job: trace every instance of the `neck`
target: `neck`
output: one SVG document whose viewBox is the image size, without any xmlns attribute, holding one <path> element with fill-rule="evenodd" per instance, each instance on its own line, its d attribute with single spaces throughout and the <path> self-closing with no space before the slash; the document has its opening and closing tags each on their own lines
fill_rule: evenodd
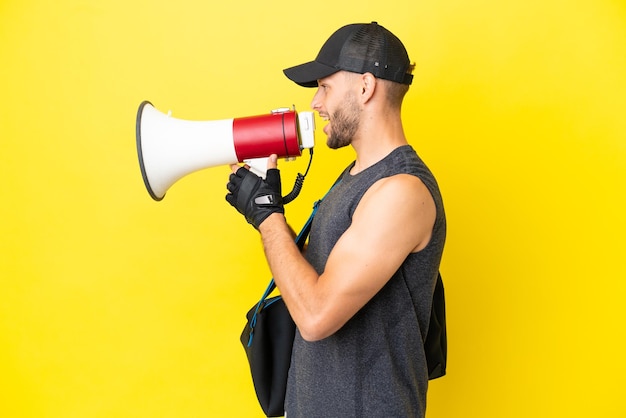
<svg viewBox="0 0 626 418">
<path fill-rule="evenodd" d="M 352 145 L 356 153 L 356 162 L 350 174 L 357 174 L 381 160 L 398 147 L 408 144 L 404 132 L 399 112 L 387 112 L 387 114 L 378 114 L 373 117 L 365 117 L 361 119 L 362 123 L 357 134 L 353 140 Z"/>
</svg>

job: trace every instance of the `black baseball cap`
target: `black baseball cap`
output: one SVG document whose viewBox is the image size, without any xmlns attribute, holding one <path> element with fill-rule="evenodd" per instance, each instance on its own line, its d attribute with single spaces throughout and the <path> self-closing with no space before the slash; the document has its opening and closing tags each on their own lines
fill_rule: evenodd
<svg viewBox="0 0 626 418">
<path fill-rule="evenodd" d="M 341 70 L 363 74 L 367 72 L 372 73 L 375 77 L 408 85 L 412 83 L 413 75 L 409 73 L 410 63 L 406 49 L 400 40 L 392 33 L 376 22 L 372 22 L 368 24 L 349 24 L 335 31 L 322 47 L 314 61 L 306 63 L 283 70 L 286 76 L 296 83 L 304 87 L 317 87 L 317 81 Z"/>
</svg>

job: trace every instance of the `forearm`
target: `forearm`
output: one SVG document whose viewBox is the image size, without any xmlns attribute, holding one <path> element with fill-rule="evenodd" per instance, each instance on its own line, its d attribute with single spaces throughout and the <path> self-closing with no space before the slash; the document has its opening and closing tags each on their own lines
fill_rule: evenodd
<svg viewBox="0 0 626 418">
<path fill-rule="evenodd" d="M 295 322 L 303 334 L 310 328 L 320 310 L 317 284 L 319 277 L 314 268 L 307 262 L 294 242 L 293 233 L 287 224 L 282 214 L 273 214 L 262 223 L 259 228 L 267 261 L 276 283 Z"/>
</svg>

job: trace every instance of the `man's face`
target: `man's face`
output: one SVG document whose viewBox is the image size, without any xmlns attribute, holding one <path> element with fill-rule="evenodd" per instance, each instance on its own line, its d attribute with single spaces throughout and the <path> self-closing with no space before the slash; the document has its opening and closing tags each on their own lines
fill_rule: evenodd
<svg viewBox="0 0 626 418">
<path fill-rule="evenodd" d="M 351 144 L 359 128 L 360 112 L 359 106 L 356 99 L 355 91 L 350 88 L 353 76 L 344 72 L 339 72 L 318 81 L 318 89 L 312 101 L 311 107 L 317 111 L 322 119 L 330 122 L 322 129 L 327 136 L 327 145 L 332 149 L 337 149 Z"/>
</svg>

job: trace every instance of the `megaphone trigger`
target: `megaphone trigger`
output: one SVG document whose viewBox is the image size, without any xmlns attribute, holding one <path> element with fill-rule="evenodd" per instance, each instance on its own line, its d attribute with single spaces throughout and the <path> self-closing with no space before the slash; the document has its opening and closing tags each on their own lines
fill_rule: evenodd
<svg viewBox="0 0 626 418">
<path fill-rule="evenodd" d="M 249 168 L 253 173 L 265 179 L 266 175 L 267 168 L 267 164 L 269 157 L 265 157 L 261 158 L 248 159 L 243 161 Z"/>
</svg>

